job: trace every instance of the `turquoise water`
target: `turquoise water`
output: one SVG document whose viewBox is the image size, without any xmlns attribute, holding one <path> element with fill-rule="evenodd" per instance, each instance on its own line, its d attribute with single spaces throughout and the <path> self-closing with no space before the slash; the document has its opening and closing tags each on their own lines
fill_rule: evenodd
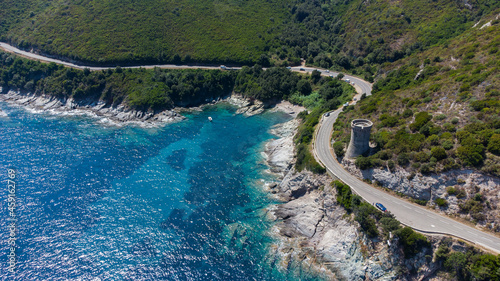
<svg viewBox="0 0 500 281">
<path fill-rule="evenodd" d="M 209 107 L 203 111 L 186 115 L 187 120 L 160 128 L 108 127 L 89 117 L 75 116 L 62 117 L 30 113 L 20 109 L 0 104 L 9 117 L 0 117 L 0 181 L 7 182 L 8 168 L 16 171 L 16 253 L 17 263 L 14 274 L 8 271 L 7 257 L 9 232 L 7 219 L 0 220 L 0 231 L 2 262 L 0 279 L 7 280 L 282 280 L 299 278 L 294 273 L 277 269 L 275 257 L 268 248 L 273 242 L 268 233 L 272 223 L 265 219 L 265 207 L 274 203 L 261 188 L 264 182 L 277 179 L 266 172 L 267 167 L 261 154 L 265 142 L 273 137 L 268 132 L 272 125 L 286 121 L 290 117 L 280 113 L 267 113 L 249 118 L 234 114 L 234 108 L 224 105 Z M 1 218 L 8 218 L 7 201 L 8 192 L 6 185 L 1 192 L 2 199 Z M 207 122 L 208 115 L 214 118 L 213 122 Z"/>
</svg>

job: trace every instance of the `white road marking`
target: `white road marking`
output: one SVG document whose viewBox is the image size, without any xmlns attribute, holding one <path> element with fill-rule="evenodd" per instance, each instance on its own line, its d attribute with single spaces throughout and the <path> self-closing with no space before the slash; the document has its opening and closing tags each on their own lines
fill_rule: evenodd
<svg viewBox="0 0 500 281">
<path fill-rule="evenodd" d="M 430 226 L 434 228 L 435 226 L 436 225 L 432 225 Z"/>
<path fill-rule="evenodd" d="M 445 223 L 443 224 L 448 224 L 449 226 L 449 223 L 445 221 L 440 220 L 440 222 Z"/>
</svg>

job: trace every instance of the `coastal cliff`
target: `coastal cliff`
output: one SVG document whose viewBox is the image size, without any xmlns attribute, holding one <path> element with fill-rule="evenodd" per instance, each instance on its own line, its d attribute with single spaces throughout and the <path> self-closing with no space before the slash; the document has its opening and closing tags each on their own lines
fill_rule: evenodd
<svg viewBox="0 0 500 281">
<path fill-rule="evenodd" d="M 44 112 L 59 115 L 86 115 L 99 118 L 103 122 L 110 124 L 119 126 L 128 124 L 132 124 L 144 127 L 149 127 L 181 121 L 186 118 L 179 113 L 186 111 L 193 110 L 201 110 L 204 106 L 221 102 L 226 102 L 238 108 L 235 114 L 242 114 L 246 116 L 250 116 L 260 114 L 267 109 L 284 112 L 295 118 L 303 108 L 284 101 L 277 104 L 269 103 L 264 103 L 258 100 L 252 99 L 236 93 L 232 93 L 226 97 L 209 100 L 204 104 L 197 107 L 176 107 L 170 110 L 162 110 L 158 111 L 150 110 L 141 110 L 133 109 L 125 103 L 111 104 L 100 99 L 90 98 L 80 100 L 76 100 L 70 97 L 62 97 L 10 90 L 2 94 L 2 89 L 0 86 L 0 100 L 16 106 L 21 106 L 26 109 L 39 113 Z M 282 166 L 292 160 L 288 158 L 282 161 Z M 293 127 L 297 126 L 296 121 L 293 121 Z M 282 157 L 276 154 L 275 157 Z"/>
</svg>

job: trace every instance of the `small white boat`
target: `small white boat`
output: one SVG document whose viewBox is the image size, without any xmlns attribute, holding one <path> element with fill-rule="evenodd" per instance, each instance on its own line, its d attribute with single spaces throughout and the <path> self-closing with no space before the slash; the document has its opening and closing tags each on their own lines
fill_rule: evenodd
<svg viewBox="0 0 500 281">
<path fill-rule="evenodd" d="M 212 118 L 212 117 L 209 116 L 208 119 L 211 123 L 213 119 Z"/>
</svg>

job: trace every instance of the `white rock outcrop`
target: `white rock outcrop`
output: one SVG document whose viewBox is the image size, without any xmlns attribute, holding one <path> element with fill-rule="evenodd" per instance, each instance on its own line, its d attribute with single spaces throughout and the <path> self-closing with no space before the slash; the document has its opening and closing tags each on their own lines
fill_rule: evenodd
<svg viewBox="0 0 500 281">
<path fill-rule="evenodd" d="M 5 94 L 0 94 L 0 99 L 10 104 L 22 106 L 35 112 L 46 112 L 61 115 L 87 115 L 99 118 L 111 124 L 117 125 L 128 124 L 135 124 L 148 127 L 179 121 L 185 118 L 173 110 L 167 110 L 159 112 L 146 112 L 132 109 L 127 107 L 123 104 L 113 105 L 108 104 L 101 100 L 97 101 L 92 99 L 86 99 L 77 101 L 72 98 L 61 98 L 45 95 L 37 95 L 29 93 L 23 93 L 10 91 Z"/>
</svg>

